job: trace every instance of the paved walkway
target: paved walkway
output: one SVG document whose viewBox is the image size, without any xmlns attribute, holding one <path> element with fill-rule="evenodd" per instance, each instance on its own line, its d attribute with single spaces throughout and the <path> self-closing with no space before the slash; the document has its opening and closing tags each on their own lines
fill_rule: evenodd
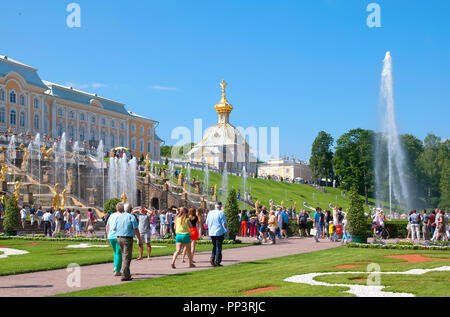
<svg viewBox="0 0 450 317">
<path fill-rule="evenodd" d="M 72 288 L 67 285 L 67 281 L 71 273 L 64 269 L 5 276 L 0 276 L 0 297 L 39 297 L 65 293 L 73 291 L 103 286 L 115 285 L 125 283 L 120 281 L 120 277 L 113 276 L 113 267 L 111 263 L 81 266 L 81 287 Z M 340 246 L 340 243 L 332 243 L 325 239 L 316 244 L 312 238 L 293 238 L 277 240 L 277 244 L 265 244 L 224 250 L 222 264 L 225 266 L 243 262 L 247 262 L 279 257 L 327 249 Z M 150 262 L 145 259 L 141 261 L 132 260 L 131 270 L 134 281 L 155 278 L 168 275 L 212 268 L 209 262 L 210 252 L 202 252 L 195 254 L 196 268 L 188 268 L 188 263 L 181 263 L 181 257 L 177 258 L 176 269 L 172 269 L 170 265 L 172 256 L 153 257 Z M 255 239 L 244 239 L 244 242 L 255 242 Z"/>
</svg>

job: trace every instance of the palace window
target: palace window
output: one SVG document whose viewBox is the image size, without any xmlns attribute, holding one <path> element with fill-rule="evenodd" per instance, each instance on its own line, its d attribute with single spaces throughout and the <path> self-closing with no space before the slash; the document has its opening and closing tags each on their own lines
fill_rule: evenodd
<svg viewBox="0 0 450 317">
<path fill-rule="evenodd" d="M 131 139 L 131 147 L 132 151 L 136 151 L 136 139 L 137 138 L 133 137 Z"/>
<path fill-rule="evenodd" d="M 152 144 L 150 140 L 149 140 L 147 144 L 147 151 L 148 153 L 152 153 Z"/>
<path fill-rule="evenodd" d="M 115 128 L 115 121 L 113 120 L 111 120 L 111 128 Z"/>
<path fill-rule="evenodd" d="M 19 117 L 19 127 L 21 128 L 25 128 L 26 122 L 26 117 L 24 112 L 20 112 Z"/>
<path fill-rule="evenodd" d="M 19 103 L 21 106 L 25 106 L 26 105 L 25 98 L 25 97 L 22 93 L 19 98 Z"/>
<path fill-rule="evenodd" d="M 104 145 L 106 145 L 106 132 L 104 131 L 102 131 L 101 138 L 103 142 Z"/>
<path fill-rule="evenodd" d="M 106 121 L 103 117 L 102 120 L 102 126 L 106 126 Z"/>
<path fill-rule="evenodd" d="M 121 130 L 125 130 L 125 127 L 123 122 L 120 123 L 120 128 Z"/>
<path fill-rule="evenodd" d="M 6 122 L 6 113 L 5 108 L 2 107 L 0 110 L 0 122 L 1 124 L 5 124 Z"/>
<path fill-rule="evenodd" d="M 136 131 L 136 125 L 134 124 L 132 124 L 131 131 L 133 133 L 137 132 Z"/>
<path fill-rule="evenodd" d="M 115 147 L 115 136 L 112 132 L 110 135 L 110 140 L 111 144 L 109 144 L 113 147 Z"/>
<path fill-rule="evenodd" d="M 14 125 L 15 127 L 16 123 L 16 111 L 14 110 L 13 109 L 10 113 L 10 125 Z"/>
<path fill-rule="evenodd" d="M 144 127 L 142 126 L 140 126 L 139 131 L 142 136 L 144 133 Z"/>
<path fill-rule="evenodd" d="M 144 151 L 144 139 L 141 138 L 140 141 L 140 145 L 139 149 L 142 154 Z"/>
<path fill-rule="evenodd" d="M 95 124 L 96 122 L 96 118 L 97 117 L 93 116 L 91 118 L 91 123 Z"/>
<path fill-rule="evenodd" d="M 85 121 L 85 114 L 83 113 L 80 114 L 80 119 L 81 121 Z"/>
<path fill-rule="evenodd" d="M 57 124 L 57 133 L 58 137 L 61 137 L 64 131 L 64 126 L 61 122 Z"/>
<path fill-rule="evenodd" d="M 62 108 L 58 108 L 57 113 L 58 116 L 61 117 L 63 116 L 63 112 Z"/>
<path fill-rule="evenodd" d="M 147 135 L 148 133 L 148 136 L 152 136 L 152 128 L 150 127 L 146 130 L 148 131 Z"/>
<path fill-rule="evenodd" d="M 125 146 L 125 144 L 124 135 L 120 135 L 120 142 L 119 146 Z"/>
<path fill-rule="evenodd" d="M 74 111 L 71 111 L 69 114 L 69 118 L 72 119 L 76 118 L 75 117 L 75 115 Z"/>
<path fill-rule="evenodd" d="M 34 97 L 33 103 L 34 109 L 39 109 L 39 99 L 36 97 Z"/>
<path fill-rule="evenodd" d="M 80 131 L 80 140 L 81 142 L 85 141 L 86 131 L 85 132 L 85 127 L 83 126 L 81 126 Z"/>
<path fill-rule="evenodd" d="M 96 141 L 97 139 L 96 131 L 95 130 L 91 130 L 90 141 Z"/>
<path fill-rule="evenodd" d="M 10 94 L 10 103 L 11 103 L 15 104 L 16 102 L 16 95 L 15 91 L 11 91 Z"/>
<path fill-rule="evenodd" d="M 0 101 L 5 101 L 5 91 L 2 89 L 0 89 Z"/>
<path fill-rule="evenodd" d="M 74 139 L 75 135 L 75 129 L 73 124 L 72 123 L 69 127 L 69 138 L 70 138 Z"/>
<path fill-rule="evenodd" d="M 35 130 L 39 130 L 40 128 L 40 118 L 38 114 L 36 114 L 35 113 L 33 122 L 34 128 Z"/>
</svg>

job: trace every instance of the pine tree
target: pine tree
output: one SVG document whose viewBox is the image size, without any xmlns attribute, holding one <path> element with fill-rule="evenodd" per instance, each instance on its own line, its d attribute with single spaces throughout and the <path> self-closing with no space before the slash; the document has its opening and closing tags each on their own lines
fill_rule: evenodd
<svg viewBox="0 0 450 317">
<path fill-rule="evenodd" d="M 20 211 L 15 198 L 14 195 L 11 195 L 6 204 L 5 215 L 3 226 L 5 232 L 10 233 L 16 232 L 16 231 L 20 226 Z"/>
<path fill-rule="evenodd" d="M 228 225 L 228 236 L 230 240 L 235 240 L 240 228 L 239 218 L 238 214 L 239 210 L 236 191 L 233 187 L 229 193 L 227 199 L 225 207 L 225 215 Z"/>
<path fill-rule="evenodd" d="M 350 233 L 354 236 L 356 235 L 361 236 L 367 236 L 367 232 L 368 228 L 367 221 L 364 214 L 364 205 L 363 207 L 364 202 L 359 196 L 356 184 L 354 184 L 351 189 L 350 194 L 350 206 L 349 211 L 347 216 L 349 229 Z"/>
</svg>

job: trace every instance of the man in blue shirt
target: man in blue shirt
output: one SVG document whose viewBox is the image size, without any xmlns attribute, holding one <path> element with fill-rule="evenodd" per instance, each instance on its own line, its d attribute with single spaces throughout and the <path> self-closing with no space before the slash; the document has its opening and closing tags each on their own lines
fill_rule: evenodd
<svg viewBox="0 0 450 317">
<path fill-rule="evenodd" d="M 215 206 L 215 210 L 210 211 L 207 216 L 206 224 L 208 228 L 208 233 L 211 238 L 213 246 L 210 262 L 212 266 L 221 266 L 222 256 L 222 246 L 224 238 L 225 233 L 228 231 L 226 218 L 222 210 L 222 202 L 217 202 Z"/>
<path fill-rule="evenodd" d="M 316 230 L 316 233 L 314 238 L 315 240 L 315 242 L 319 242 L 318 238 L 321 236 L 323 224 L 322 225 L 323 214 L 320 207 L 318 207 L 317 206 L 316 211 L 313 217 L 314 226 Z"/>
<path fill-rule="evenodd" d="M 137 220 L 135 216 L 125 211 L 124 204 L 122 203 L 118 203 L 117 210 L 119 213 L 114 224 L 112 228 L 116 233 L 117 238 L 120 248 L 122 252 L 122 276 L 121 281 L 127 281 L 132 280 L 130 270 L 130 265 L 132 257 L 133 240 L 133 236 L 136 235 L 139 244 L 142 244 Z"/>
<path fill-rule="evenodd" d="M 281 212 L 282 220 L 282 225 L 281 236 L 287 238 L 288 238 L 287 231 L 287 227 L 289 222 L 289 218 L 285 208 L 283 208 Z"/>
</svg>

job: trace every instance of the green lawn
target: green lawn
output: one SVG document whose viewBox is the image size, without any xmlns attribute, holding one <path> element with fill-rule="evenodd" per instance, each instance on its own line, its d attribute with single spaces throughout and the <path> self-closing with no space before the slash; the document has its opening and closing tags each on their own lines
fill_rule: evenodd
<svg viewBox="0 0 450 317">
<path fill-rule="evenodd" d="M 105 248 L 100 247 L 92 248 L 77 249 L 64 247 L 71 245 L 77 245 L 81 243 L 88 243 L 92 245 L 109 245 L 108 243 L 102 242 L 81 242 L 67 241 L 11 240 L 0 240 L 0 247 L 10 247 L 14 249 L 29 251 L 29 253 L 21 255 L 12 255 L 5 258 L 0 258 L 0 275 L 5 275 L 64 268 L 71 263 L 76 263 L 80 265 L 84 265 L 113 262 L 113 253 L 111 247 Z M 160 256 L 171 255 L 175 250 L 175 244 L 154 244 L 160 246 L 164 246 L 164 248 L 152 248 L 152 256 Z M 198 252 L 211 250 L 212 245 L 197 245 L 196 250 Z M 244 247 L 250 244 L 224 244 L 224 248 Z M 135 259 L 138 255 L 138 247 L 136 243 L 132 254 Z M 144 248 L 144 256 L 147 255 L 146 248 Z"/>
<path fill-rule="evenodd" d="M 327 250 L 253 262 L 236 264 L 230 266 L 174 275 L 115 286 L 97 288 L 59 295 L 59 296 L 114 297 L 122 296 L 157 297 L 184 296 L 195 297 L 230 297 L 251 296 L 262 297 L 266 296 L 279 297 L 342 296 L 353 296 L 342 292 L 349 288 L 342 287 L 313 286 L 282 281 L 288 277 L 306 273 L 344 271 L 366 271 L 366 264 L 358 261 L 372 261 L 380 265 L 382 271 L 405 271 L 415 268 L 434 268 L 449 265 L 449 261 L 437 260 L 420 263 L 405 263 L 406 261 L 383 257 L 387 255 L 412 254 L 422 254 L 427 257 L 442 258 L 450 258 L 450 253 L 442 251 L 378 250 L 339 247 Z M 431 272 L 421 276 L 411 275 L 382 275 L 382 285 L 390 285 L 386 291 L 412 293 L 418 296 L 450 296 L 450 290 L 449 286 L 450 272 Z M 359 275 L 336 275 L 317 278 L 333 283 L 344 282 L 348 284 L 361 282 L 348 280 L 352 277 L 368 277 Z M 278 289 L 249 295 L 244 295 L 239 292 L 270 286 L 280 287 Z M 335 265 L 359 264 L 365 267 L 350 269 L 336 269 Z M 399 262 L 405 262 L 401 264 L 395 264 Z"/>
<path fill-rule="evenodd" d="M 295 184 L 283 182 L 279 182 L 272 180 L 266 180 L 254 178 L 247 178 L 247 185 L 248 191 L 253 197 L 252 201 L 260 200 L 263 205 L 269 206 L 269 200 L 272 199 L 274 203 L 279 205 L 283 199 L 285 207 L 293 207 L 295 201 L 297 205 L 297 210 L 303 207 L 303 202 L 307 202 L 310 206 L 315 207 L 319 206 L 323 209 L 329 209 L 330 202 L 334 205 L 341 206 L 345 209 L 349 207 L 350 199 L 341 196 L 341 189 L 337 188 L 328 187 L 324 193 L 315 189 L 311 186 L 303 184 Z M 228 175 L 228 188 L 241 189 L 241 195 L 244 195 L 242 183 L 242 177 Z M 209 186 L 213 188 L 216 183 L 218 195 L 222 182 L 222 174 L 210 172 L 209 175 Z M 199 178 L 201 182 L 205 174 L 201 171 L 191 169 L 191 177 Z M 248 208 L 247 205 L 241 204 L 240 208 Z M 224 202 L 226 201 L 225 197 L 218 197 Z M 183 169 L 183 175 L 186 176 L 186 169 Z M 154 165 L 161 167 L 162 165 Z M 373 202 L 371 199 L 368 200 Z"/>
</svg>

